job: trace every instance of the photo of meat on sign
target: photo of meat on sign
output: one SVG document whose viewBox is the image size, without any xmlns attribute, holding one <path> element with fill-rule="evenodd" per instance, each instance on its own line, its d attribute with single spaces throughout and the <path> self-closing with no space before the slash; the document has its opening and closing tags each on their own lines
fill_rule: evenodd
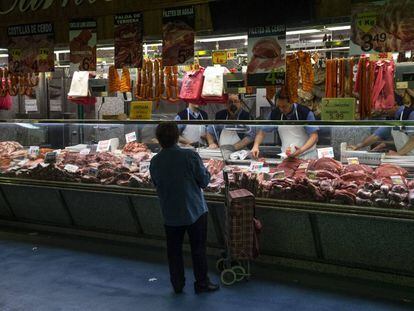
<svg viewBox="0 0 414 311">
<path fill-rule="evenodd" d="M 277 40 L 273 36 L 268 38 L 256 38 L 258 39 L 254 44 L 252 50 L 252 55 L 251 60 L 248 66 L 247 73 L 251 74 L 258 73 L 269 72 L 278 68 L 285 66 L 285 56 L 282 48 Z"/>
</svg>

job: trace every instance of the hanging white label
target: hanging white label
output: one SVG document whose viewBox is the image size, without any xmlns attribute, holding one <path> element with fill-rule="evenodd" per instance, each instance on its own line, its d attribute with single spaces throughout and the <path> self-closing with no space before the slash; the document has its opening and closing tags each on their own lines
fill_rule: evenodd
<svg viewBox="0 0 414 311">
<path fill-rule="evenodd" d="M 86 155 L 90 154 L 91 149 L 87 148 L 83 149 L 80 151 L 80 155 Z"/>
<path fill-rule="evenodd" d="M 127 143 L 133 142 L 137 140 L 136 133 L 137 132 L 133 132 L 129 133 L 125 135 L 126 140 L 126 144 Z"/>
<path fill-rule="evenodd" d="M 334 158 L 334 152 L 333 147 L 327 147 L 325 148 L 321 148 L 317 149 L 318 157 L 319 159 L 324 158 Z"/>
<path fill-rule="evenodd" d="M 150 167 L 150 162 L 146 161 L 143 161 L 139 163 L 139 171 L 142 173 L 144 173 L 148 171 Z"/>
<path fill-rule="evenodd" d="M 39 154 L 40 153 L 39 146 L 30 146 L 29 151 L 29 155 L 32 156 L 37 157 Z"/>
<path fill-rule="evenodd" d="M 76 173 L 79 169 L 79 167 L 75 165 L 68 164 L 66 165 L 65 165 L 64 169 L 69 172 L 72 173 Z"/>
<path fill-rule="evenodd" d="M 35 99 L 26 99 L 25 102 L 25 109 L 27 113 L 32 112 L 37 112 L 38 110 L 37 104 L 37 100 Z"/>
<path fill-rule="evenodd" d="M 359 159 L 355 157 L 353 158 L 347 158 L 348 165 L 352 165 L 355 164 L 353 165 L 357 164 L 356 165 L 360 164 Z"/>
<path fill-rule="evenodd" d="M 62 105 L 61 100 L 50 100 L 50 111 L 53 112 L 61 112 L 62 110 Z"/>
<path fill-rule="evenodd" d="M 105 140 L 103 141 L 99 141 L 98 143 L 97 150 L 95 151 L 100 152 L 108 152 L 110 148 L 111 144 L 110 145 L 110 140 Z"/>
</svg>

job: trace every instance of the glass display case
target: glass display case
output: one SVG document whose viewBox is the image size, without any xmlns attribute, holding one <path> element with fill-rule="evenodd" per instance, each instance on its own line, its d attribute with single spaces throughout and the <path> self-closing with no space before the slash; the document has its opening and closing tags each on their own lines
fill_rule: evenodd
<svg viewBox="0 0 414 311">
<path fill-rule="evenodd" d="M 249 140 L 244 148 L 239 150 L 237 142 L 213 148 L 208 146 L 203 135 L 198 143 L 182 146 L 198 152 L 212 176 L 211 183 L 205 191 L 207 195 L 221 196 L 224 192 L 223 168 L 229 173 L 230 189 L 245 188 L 252 192 L 260 203 L 271 205 L 273 201 L 284 202 L 292 206 L 299 205 L 340 206 L 368 208 L 410 210 L 414 203 L 413 188 L 414 157 L 409 151 L 404 157 L 397 154 L 400 143 L 393 143 L 400 132 L 410 140 L 410 123 L 397 121 L 338 122 L 262 121 L 178 121 L 180 131 L 190 124 L 200 126 L 204 133 L 210 133 L 217 146 L 221 142 L 220 135 L 224 130 L 241 140 L 245 137 Z M 149 167 L 150 160 L 160 149 L 155 136 L 155 128 L 160 121 L 132 121 L 42 120 L 30 121 L 0 121 L 0 180 L 28 181 L 32 183 L 51 182 L 56 186 L 68 184 L 77 184 L 87 187 L 117 187 L 121 191 L 152 189 Z M 289 152 L 301 146 L 284 146 L 278 134 L 282 131 L 296 135 L 297 129 L 304 129 L 303 136 L 310 127 L 319 135 L 317 144 L 298 157 L 289 156 Z M 372 134 L 381 133 L 373 146 L 360 150 L 353 149 Z M 251 151 L 255 137 L 262 132 L 264 136 L 258 157 L 253 158 Z"/>
</svg>

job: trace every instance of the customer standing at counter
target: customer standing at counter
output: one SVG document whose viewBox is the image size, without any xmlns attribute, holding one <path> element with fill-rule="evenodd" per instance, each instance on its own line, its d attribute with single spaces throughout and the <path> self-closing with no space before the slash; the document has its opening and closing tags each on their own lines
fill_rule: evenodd
<svg viewBox="0 0 414 311">
<path fill-rule="evenodd" d="M 162 148 L 160 152 L 152 158 L 150 168 L 151 177 L 157 191 L 165 224 L 168 257 L 171 283 L 176 293 L 181 293 L 185 285 L 184 267 L 182 250 L 184 236 L 187 231 L 190 242 L 195 280 L 194 287 L 196 293 L 218 291 L 219 286 L 211 283 L 207 275 L 208 271 L 206 249 L 208 210 L 203 194 L 202 189 L 207 187 L 210 181 L 210 175 L 198 154 L 190 150 L 178 147 L 179 131 L 177 125 L 171 122 L 159 124 L 156 130 L 156 136 Z"/>
<path fill-rule="evenodd" d="M 414 130 L 412 127 L 402 128 L 380 127 L 371 135 L 364 139 L 364 141 L 354 146 L 349 147 L 354 150 L 358 150 L 372 145 L 382 140 L 387 140 L 393 138 L 395 146 L 397 151 L 389 151 L 389 155 L 398 155 L 402 156 L 409 155 L 411 156 L 414 155 Z M 398 108 L 395 114 L 395 120 L 406 121 L 410 121 L 414 120 L 414 110 L 412 106 L 413 99 L 411 98 L 410 93 L 414 94 L 411 90 L 408 90 L 412 92 L 406 92 L 402 99 L 404 104 Z"/>
<path fill-rule="evenodd" d="M 310 159 L 317 158 L 316 145 L 318 141 L 318 127 L 293 125 L 291 126 L 266 127 L 259 131 L 255 139 L 254 145 L 252 149 L 252 156 L 256 158 L 259 157 L 259 146 L 263 141 L 265 136 L 265 132 L 271 132 L 276 129 L 277 129 L 282 145 L 282 152 L 286 154 L 290 157 L 298 157 L 304 159 Z M 291 103 L 286 88 L 283 86 L 278 95 L 277 106 L 271 113 L 268 120 L 301 120 L 314 121 L 315 117 L 312 111 L 308 108 L 302 105 L 295 103 Z M 295 149 L 289 152 L 292 146 Z"/>
<path fill-rule="evenodd" d="M 248 127 L 244 133 L 239 133 L 233 130 L 228 130 L 226 126 L 220 125 L 210 125 L 207 130 L 207 141 L 210 149 L 216 149 L 220 146 L 235 151 L 243 149 L 253 142 L 255 133 L 252 128 Z M 215 118 L 217 120 L 250 120 L 251 118 L 248 112 L 242 109 L 241 101 L 238 94 L 229 94 L 229 97 L 226 109 L 217 112 Z M 233 129 L 236 126 L 232 125 Z"/>
<path fill-rule="evenodd" d="M 187 145 L 202 144 L 206 137 L 206 127 L 203 125 L 188 125 L 179 125 L 180 135 L 179 142 L 182 144 Z M 208 120 L 208 115 L 205 111 L 201 110 L 198 104 L 189 103 L 187 108 L 183 111 L 179 112 L 175 118 L 176 121 L 185 120 L 191 121 L 189 120 L 199 121 Z"/>
</svg>

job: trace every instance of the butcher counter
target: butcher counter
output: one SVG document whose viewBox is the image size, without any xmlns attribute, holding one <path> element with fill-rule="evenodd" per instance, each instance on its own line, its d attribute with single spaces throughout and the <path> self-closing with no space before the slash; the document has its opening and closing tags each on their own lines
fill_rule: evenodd
<svg viewBox="0 0 414 311">
<path fill-rule="evenodd" d="M 302 201 L 289 198 L 285 199 L 256 197 L 256 214 L 263 224 L 263 231 L 260 237 L 261 255 L 258 262 L 321 272 L 381 281 L 414 287 L 414 211 L 407 209 L 383 208 L 311 201 Z M 138 188 L 115 185 L 91 184 L 82 182 L 42 180 L 3 175 L 0 179 L 0 224 L 4 227 L 63 234 L 160 247 L 164 245 L 163 224 L 156 194 L 153 189 Z M 39 121 L 14 126 L 12 122 L 0 123 L 1 141 L 19 141 L 23 146 L 42 145 L 49 140 L 50 128 L 57 125 L 49 120 L 43 123 Z M 209 208 L 208 246 L 211 255 L 218 256 L 224 246 L 224 195 L 215 193 L 205 193 Z M 124 135 L 140 126 L 140 122 L 123 124 L 126 128 L 107 123 L 95 123 L 91 121 L 90 128 L 84 127 L 82 135 L 89 135 L 96 140 L 108 139 L 117 134 L 121 143 Z M 54 141 L 58 140 L 55 133 L 61 134 L 65 146 L 77 143 L 89 143 L 90 138 L 86 136 L 81 140 L 74 140 L 73 130 L 83 125 L 79 122 L 65 125 L 70 128 L 53 129 Z M 332 127 L 332 136 L 343 137 L 344 133 L 334 133 L 335 125 L 323 125 Z M 144 141 L 142 127 L 137 130 L 137 139 Z M 51 148 L 60 148 L 59 143 L 52 143 Z M 346 141 L 354 145 L 356 138 Z M 376 123 L 367 123 L 367 126 L 376 127 Z M 102 130 L 104 125 L 111 133 Z M 389 126 L 393 126 L 395 122 L 390 122 Z"/>
</svg>

